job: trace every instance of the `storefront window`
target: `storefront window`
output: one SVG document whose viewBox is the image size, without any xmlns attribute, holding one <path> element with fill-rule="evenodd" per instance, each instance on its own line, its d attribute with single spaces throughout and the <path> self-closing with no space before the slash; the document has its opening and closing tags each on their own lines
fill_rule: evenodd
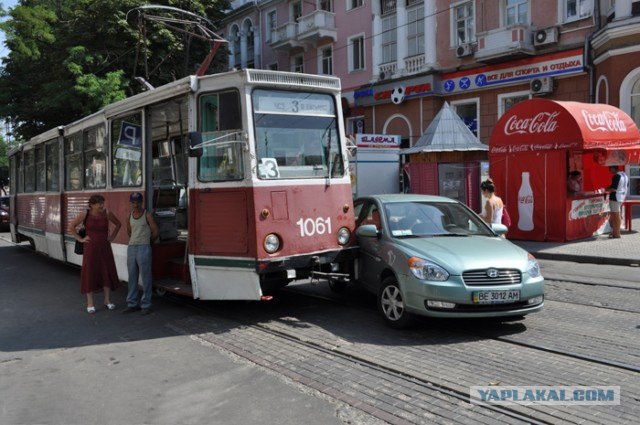
<svg viewBox="0 0 640 425">
<path fill-rule="evenodd" d="M 516 104 L 522 101 L 527 100 L 531 98 L 530 91 L 524 91 L 504 94 L 502 95 L 498 95 L 498 118 L 500 117 Z"/>
<path fill-rule="evenodd" d="M 478 123 L 479 111 L 479 100 L 476 99 L 471 101 L 465 101 L 458 103 L 452 103 L 451 107 L 452 106 L 463 121 L 475 136 L 479 138 L 479 127 Z"/>
<path fill-rule="evenodd" d="M 440 163 L 438 165 L 439 195 L 455 199 L 463 203 L 466 203 L 465 194 L 465 168 L 464 163 Z"/>
</svg>

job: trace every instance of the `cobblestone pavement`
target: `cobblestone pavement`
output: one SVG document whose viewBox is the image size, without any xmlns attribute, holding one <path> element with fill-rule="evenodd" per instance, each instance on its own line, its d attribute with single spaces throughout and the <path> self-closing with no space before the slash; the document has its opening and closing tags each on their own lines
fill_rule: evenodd
<svg viewBox="0 0 640 425">
<path fill-rule="evenodd" d="M 635 314 L 551 301 L 544 313 L 531 316 L 524 321 L 489 327 L 477 333 L 461 332 L 459 325 L 449 325 L 444 321 L 427 321 L 414 330 L 403 332 L 387 329 L 372 310 L 346 308 L 328 303 L 319 305 L 298 300 L 280 310 L 277 305 L 264 306 L 250 313 L 237 306 L 231 308 L 218 304 L 212 310 L 222 309 L 225 318 L 191 317 L 175 325 L 183 332 L 192 333 L 222 348 L 345 402 L 390 423 L 459 423 L 510 422 L 514 421 L 556 423 L 635 423 L 640 413 L 640 373 L 615 367 L 616 362 L 632 362 L 633 358 L 608 353 L 624 352 L 630 325 Z M 503 414 L 467 403 L 470 385 L 612 385 L 621 387 L 621 406 L 509 406 Z M 592 344 L 596 349 L 595 353 L 613 364 L 609 365 L 571 356 L 571 352 L 592 353 Z M 546 352 L 543 347 L 551 348 L 558 352 Z M 616 333 L 615 323 L 622 328 Z"/>
</svg>

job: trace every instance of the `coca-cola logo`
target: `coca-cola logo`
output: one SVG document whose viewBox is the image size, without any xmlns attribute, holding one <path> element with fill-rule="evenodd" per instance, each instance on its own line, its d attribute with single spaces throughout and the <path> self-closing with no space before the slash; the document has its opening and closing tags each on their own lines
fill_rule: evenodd
<svg viewBox="0 0 640 425">
<path fill-rule="evenodd" d="M 617 112 L 601 111 L 603 112 L 592 113 L 582 109 L 581 113 L 588 128 L 592 131 L 603 131 L 622 132 L 626 132 L 626 126 L 623 120 L 621 120 Z"/>
<path fill-rule="evenodd" d="M 533 196 L 531 195 L 523 195 L 518 198 L 519 203 L 522 204 L 533 204 Z"/>
<path fill-rule="evenodd" d="M 520 118 L 516 115 L 512 115 L 507 121 L 504 127 L 504 131 L 505 135 L 522 134 L 551 133 L 556 131 L 558 127 L 557 117 L 560 112 L 541 112 L 531 118 Z"/>
</svg>

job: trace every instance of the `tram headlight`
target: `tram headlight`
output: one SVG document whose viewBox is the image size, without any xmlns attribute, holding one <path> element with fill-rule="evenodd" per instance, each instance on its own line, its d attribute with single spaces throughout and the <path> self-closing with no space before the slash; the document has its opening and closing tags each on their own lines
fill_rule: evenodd
<svg viewBox="0 0 640 425">
<path fill-rule="evenodd" d="M 349 229 L 345 227 L 343 227 L 339 229 L 337 238 L 339 245 L 343 245 L 347 244 L 350 238 L 351 234 Z"/>
<path fill-rule="evenodd" d="M 281 242 L 280 244 L 280 239 L 277 235 L 272 233 L 272 234 L 267 235 L 264 240 L 264 248 L 267 253 L 273 253 L 277 252 L 280 248 Z"/>
</svg>

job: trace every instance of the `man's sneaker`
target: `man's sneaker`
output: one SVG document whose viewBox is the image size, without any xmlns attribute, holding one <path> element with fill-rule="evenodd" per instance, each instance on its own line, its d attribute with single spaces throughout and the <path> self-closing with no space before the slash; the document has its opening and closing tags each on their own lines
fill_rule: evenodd
<svg viewBox="0 0 640 425">
<path fill-rule="evenodd" d="M 141 311 L 141 315 L 148 315 L 152 313 L 152 310 L 149 308 L 142 308 Z"/>
<path fill-rule="evenodd" d="M 133 307 L 129 306 L 122 311 L 122 314 L 127 314 L 135 312 L 140 310 L 140 307 L 138 306 Z"/>
</svg>

